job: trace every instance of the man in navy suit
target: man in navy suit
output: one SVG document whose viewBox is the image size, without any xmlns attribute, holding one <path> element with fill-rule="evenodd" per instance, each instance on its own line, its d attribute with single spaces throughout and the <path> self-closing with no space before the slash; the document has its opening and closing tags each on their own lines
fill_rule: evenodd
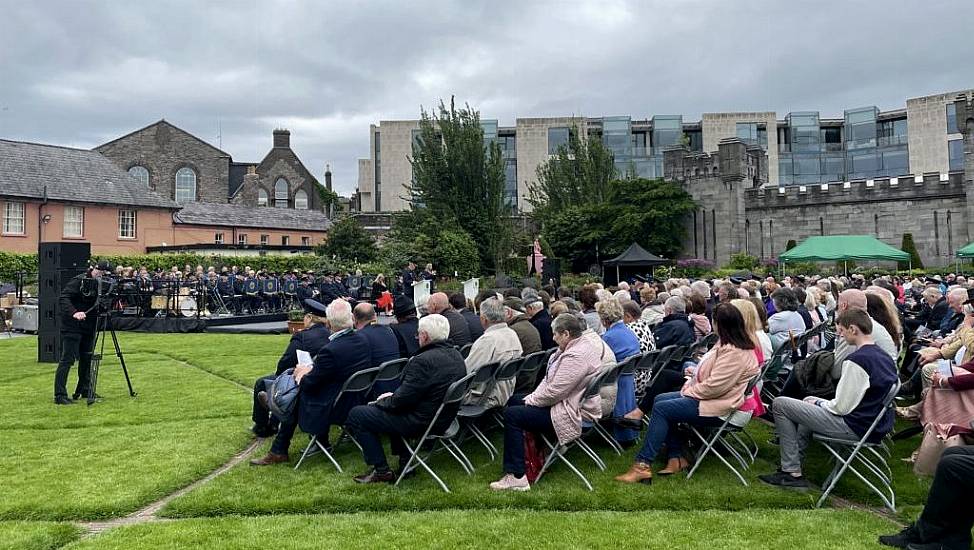
<svg viewBox="0 0 974 550">
<path fill-rule="evenodd" d="M 312 366 L 299 364 L 292 371 L 300 389 L 296 417 L 281 425 L 268 454 L 259 459 L 252 460 L 250 464 L 260 466 L 287 462 L 290 443 L 296 427 L 309 434 L 316 435 L 323 445 L 328 446 L 328 433 L 330 426 L 343 424 L 349 410 L 359 403 L 351 403 L 344 399 L 342 403 L 335 403 L 335 399 L 345 381 L 356 372 L 369 368 L 371 364 L 371 354 L 368 339 L 354 330 L 351 307 L 344 299 L 337 299 L 328 304 L 326 312 L 328 325 L 332 332 L 324 346 L 319 349 Z"/>
<path fill-rule="evenodd" d="M 306 312 L 304 319 L 305 328 L 292 336 L 288 346 L 279 360 L 274 374 L 258 378 L 254 386 L 252 416 L 254 424 L 251 430 L 258 437 L 271 437 L 277 430 L 278 419 L 274 419 L 266 405 L 266 393 L 276 378 L 287 370 L 296 367 L 298 363 L 297 350 L 307 351 L 314 358 L 319 350 L 326 344 L 331 333 L 325 325 L 326 305 L 311 299 L 303 301 Z M 261 393 L 265 394 L 262 398 Z"/>
<path fill-rule="evenodd" d="M 365 337 L 369 342 L 372 360 L 371 367 L 378 367 L 388 361 L 395 360 L 401 358 L 398 338 L 389 326 L 378 324 L 375 309 L 371 304 L 363 302 L 356 305 L 353 311 L 353 317 L 355 330 Z M 390 391 L 395 391 L 399 384 L 395 381 L 378 384 L 374 391 L 375 395 Z"/>
</svg>

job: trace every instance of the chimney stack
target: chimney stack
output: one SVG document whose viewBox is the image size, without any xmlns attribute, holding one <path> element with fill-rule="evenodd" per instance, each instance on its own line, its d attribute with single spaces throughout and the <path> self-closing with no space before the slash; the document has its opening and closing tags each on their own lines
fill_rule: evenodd
<svg viewBox="0 0 974 550">
<path fill-rule="evenodd" d="M 275 129 L 273 133 L 273 148 L 289 148 L 290 146 L 289 142 L 290 132 L 286 129 Z"/>
<path fill-rule="evenodd" d="M 330 170 L 330 165 L 326 164 L 326 169 L 324 175 L 325 182 L 325 186 L 328 190 L 332 190 L 332 173 Z"/>
</svg>

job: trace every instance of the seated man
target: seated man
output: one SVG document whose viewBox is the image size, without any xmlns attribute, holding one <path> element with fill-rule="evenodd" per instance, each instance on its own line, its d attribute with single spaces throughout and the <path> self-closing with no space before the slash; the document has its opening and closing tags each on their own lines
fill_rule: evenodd
<svg viewBox="0 0 974 550">
<path fill-rule="evenodd" d="M 664 304 L 664 317 L 654 330 L 656 341 L 657 349 L 661 349 L 670 345 L 690 345 L 694 343 L 695 339 L 692 326 L 686 314 L 686 301 L 680 296 L 670 296 Z"/>
<path fill-rule="evenodd" d="M 397 322 L 389 327 L 394 333 L 398 341 L 400 357 L 411 357 L 418 349 L 418 321 L 416 312 L 416 308 L 412 299 L 405 295 L 398 295 L 394 301 L 394 313 Z"/>
<path fill-rule="evenodd" d="M 526 315 L 538 333 L 542 350 L 547 350 L 555 347 L 551 325 L 553 319 L 549 311 L 547 299 L 538 293 L 528 293 L 528 295 L 522 299 Z M 525 349 L 525 354 L 530 353 Z"/>
<path fill-rule="evenodd" d="M 450 303 L 454 310 L 461 314 L 466 321 L 472 342 L 479 338 L 483 334 L 484 330 L 480 322 L 479 316 L 473 311 L 467 307 L 467 300 L 465 296 L 461 291 L 450 295 L 449 299 Z"/>
<path fill-rule="evenodd" d="M 829 400 L 809 396 L 802 400 L 782 396 L 774 399 L 772 407 L 780 448 L 780 469 L 775 473 L 758 476 L 762 481 L 775 486 L 804 489 L 810 485 L 802 474 L 802 464 L 808 442 L 813 432 L 830 437 L 858 440 L 863 436 L 884 406 L 883 402 L 890 389 L 897 381 L 896 367 L 890 356 L 876 345 L 871 335 L 872 321 L 865 311 L 857 308 L 850 308 L 839 314 L 836 322 L 838 335 L 856 349 L 842 361 L 842 373 L 837 386 L 835 399 Z M 893 427 L 894 417 L 889 410 L 870 436 L 871 442 L 879 442 Z"/>
<path fill-rule="evenodd" d="M 332 424 L 343 424 L 349 407 L 347 403 L 335 403 L 335 399 L 345 381 L 356 372 L 369 368 L 372 360 L 369 345 L 365 337 L 353 330 L 351 308 L 347 301 L 338 298 L 329 304 L 326 309 L 328 324 L 333 333 L 329 336 L 328 341 L 318 352 L 313 365 L 298 365 L 293 372 L 300 389 L 300 394 L 294 418 L 282 423 L 268 454 L 259 459 L 252 460 L 250 464 L 260 466 L 287 462 L 289 446 L 295 430 L 299 426 L 306 433 L 317 435 L 323 446 L 328 447 L 328 431 Z M 264 401 L 267 393 L 262 393 Z"/>
<path fill-rule="evenodd" d="M 485 327 L 484 335 L 474 342 L 465 361 L 468 374 L 473 372 L 483 365 L 494 362 L 502 362 L 522 356 L 522 347 L 517 334 L 507 324 L 507 318 L 504 304 L 496 298 L 487 298 L 480 305 L 481 324 Z M 515 385 L 513 380 L 497 384 L 492 395 L 487 400 L 486 406 L 491 407 L 506 404 L 512 394 Z M 483 388 L 474 387 L 469 401 L 478 402 L 483 394 Z"/>
<path fill-rule="evenodd" d="M 449 323 L 442 315 L 432 314 L 419 319 L 418 339 L 420 347 L 403 372 L 402 382 L 395 392 L 382 394 L 373 404 L 354 407 L 348 415 L 346 427 L 362 448 L 365 461 L 372 471 L 354 478 L 359 483 L 393 482 L 396 478 L 387 462 L 380 438 L 381 433 L 390 435 L 392 452 L 399 457 L 400 472 L 408 458 L 408 452 L 401 438 L 421 436 L 435 415 L 450 385 L 464 377 L 466 372 L 462 356 L 448 341 Z M 442 433 L 454 420 L 457 410 L 444 410 L 433 428 L 433 433 Z"/>
<path fill-rule="evenodd" d="M 304 329 L 292 335 L 288 346 L 279 360 L 275 373 L 259 378 L 254 385 L 253 396 L 253 409 L 252 416 L 254 424 L 251 430 L 258 437 L 269 437 L 276 432 L 277 421 L 271 414 L 266 405 L 266 393 L 262 398 L 260 394 L 268 391 L 273 381 L 286 370 L 296 367 L 298 363 L 296 350 L 302 350 L 307 352 L 314 358 L 320 348 L 326 344 L 331 333 L 326 325 L 326 306 L 314 300 L 309 299 L 304 301 L 306 313 L 304 317 Z"/>
<path fill-rule="evenodd" d="M 460 347 L 472 342 L 472 339 L 466 321 L 462 315 L 453 309 L 446 294 L 442 292 L 438 292 L 431 295 L 426 305 L 427 311 L 431 314 L 439 314 L 445 317 L 448 321 L 450 325 L 450 332 L 449 339 L 453 345 Z"/>
<path fill-rule="evenodd" d="M 400 350 L 397 338 L 392 329 L 388 326 L 378 324 L 376 311 L 370 303 L 362 302 L 355 306 L 353 313 L 355 325 L 355 330 L 365 337 L 369 343 L 371 351 L 371 367 L 379 367 L 385 362 L 400 359 Z M 386 387 L 376 387 L 373 391 L 375 395 L 395 390 L 398 385 L 398 381 L 381 383 Z"/>
</svg>

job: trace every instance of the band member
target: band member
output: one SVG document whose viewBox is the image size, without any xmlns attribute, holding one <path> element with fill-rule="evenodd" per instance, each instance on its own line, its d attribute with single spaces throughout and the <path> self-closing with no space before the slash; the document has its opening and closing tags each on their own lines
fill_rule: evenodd
<svg viewBox="0 0 974 550">
<path fill-rule="evenodd" d="M 412 300 L 414 299 L 414 294 L 413 283 L 416 282 L 416 263 L 409 261 L 406 268 L 401 275 L 403 294 Z"/>
<path fill-rule="evenodd" d="M 61 323 L 61 340 L 62 354 L 56 371 L 54 383 L 54 402 L 58 405 L 69 405 L 76 402 L 68 397 L 66 386 L 69 372 L 74 362 L 78 361 L 78 382 L 73 396 L 75 400 L 88 393 L 91 358 L 93 350 L 97 315 L 97 311 L 93 310 L 97 300 L 97 290 L 90 289 L 84 279 L 97 278 L 113 271 L 111 264 L 102 260 L 84 273 L 72 278 L 62 290 L 59 299 L 59 312 Z"/>
</svg>

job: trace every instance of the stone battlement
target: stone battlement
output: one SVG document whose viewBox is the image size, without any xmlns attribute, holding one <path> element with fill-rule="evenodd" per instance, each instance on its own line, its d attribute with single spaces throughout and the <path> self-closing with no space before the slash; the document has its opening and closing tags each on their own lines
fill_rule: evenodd
<svg viewBox="0 0 974 550">
<path fill-rule="evenodd" d="M 845 203 L 870 203 L 894 201 L 904 201 L 956 197 L 965 201 L 964 176 L 962 170 L 948 173 L 928 173 L 921 175 L 910 175 L 838 182 L 780 187 L 760 187 L 743 190 L 748 210 L 785 207 L 814 206 L 832 206 Z"/>
</svg>

